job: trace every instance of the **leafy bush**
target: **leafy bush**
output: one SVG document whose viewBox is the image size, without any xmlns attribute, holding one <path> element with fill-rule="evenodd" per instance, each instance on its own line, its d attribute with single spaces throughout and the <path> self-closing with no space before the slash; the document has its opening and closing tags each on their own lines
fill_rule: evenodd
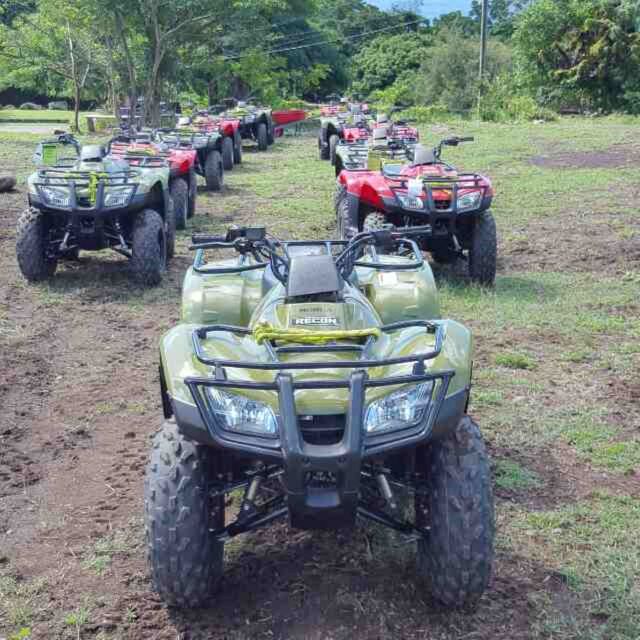
<svg viewBox="0 0 640 640">
<path fill-rule="evenodd" d="M 511 76 L 501 75 L 489 84 L 485 91 L 481 101 L 480 115 L 482 120 L 497 122 L 541 120 L 555 120 L 557 117 L 556 113 L 546 107 L 542 107 L 529 95 L 523 95 L 513 81 Z"/>
<path fill-rule="evenodd" d="M 415 106 L 404 110 L 398 114 L 397 118 L 411 121 L 422 124 L 440 122 L 451 119 L 452 115 L 445 105 L 436 104 L 428 106 Z"/>
<path fill-rule="evenodd" d="M 477 38 L 468 38 L 460 31 L 453 29 L 443 29 L 439 34 L 437 43 L 429 50 L 418 75 L 414 93 L 416 103 L 425 105 L 444 104 L 451 113 L 468 113 L 476 106 L 479 88 L 476 63 L 480 46 Z M 511 53 L 507 46 L 499 42 L 491 41 L 488 49 L 486 73 L 489 80 L 509 70 L 511 65 Z"/>
</svg>

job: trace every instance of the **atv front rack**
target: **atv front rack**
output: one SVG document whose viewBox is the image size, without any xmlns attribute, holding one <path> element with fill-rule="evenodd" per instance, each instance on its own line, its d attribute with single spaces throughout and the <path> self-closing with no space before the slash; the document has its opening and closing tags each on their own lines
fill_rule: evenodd
<svg viewBox="0 0 640 640">
<path fill-rule="evenodd" d="M 43 189 L 50 187 L 66 187 L 69 191 L 69 203 L 65 206 L 58 204 L 53 208 L 66 211 L 73 211 L 79 209 L 88 213 L 103 210 L 104 204 L 105 188 L 131 186 L 131 192 L 128 199 L 127 206 L 136 194 L 138 183 L 132 181 L 140 176 L 138 169 L 126 169 L 115 172 L 97 172 L 64 168 L 65 167 L 42 168 L 38 170 L 38 180 L 33 182 L 41 202 L 46 205 L 49 201 L 43 194 Z M 91 194 L 87 197 L 78 197 L 77 190 L 86 190 Z"/>
<path fill-rule="evenodd" d="M 250 330 L 243 327 L 212 325 L 196 329 L 193 334 L 194 355 L 202 363 L 215 368 L 212 377 L 187 377 L 184 382 L 190 390 L 209 435 L 217 446 L 246 453 L 283 466 L 283 481 L 287 496 L 287 505 L 292 526 L 306 528 L 351 525 L 358 514 L 371 518 L 370 513 L 363 513 L 360 503 L 360 487 L 363 462 L 377 456 L 425 442 L 430 435 L 446 396 L 450 381 L 455 374 L 453 370 L 427 371 L 424 362 L 435 359 L 442 351 L 445 325 L 423 321 L 407 321 L 380 327 L 381 331 L 388 333 L 411 327 L 422 328 L 436 337 L 432 351 L 407 356 L 374 360 L 366 359 L 366 343 L 359 360 L 327 362 L 323 361 L 281 362 L 274 344 L 268 351 L 272 362 L 248 362 L 209 358 L 203 352 L 202 341 L 211 333 L 251 334 Z M 278 393 L 278 433 L 271 435 L 227 431 L 218 421 L 206 388 L 272 391 Z M 421 420 L 404 428 L 375 434 L 365 432 L 366 389 L 421 384 L 432 381 L 431 401 Z M 317 444 L 307 439 L 296 407 L 295 394 L 298 390 L 345 389 L 349 391 L 347 412 L 342 418 L 337 441 L 327 444 Z M 295 380 L 290 370 L 329 368 L 353 369 L 349 377 L 338 380 Z M 250 370 L 270 370 L 278 373 L 272 382 L 259 382 L 227 379 L 226 368 Z M 367 370 L 402 363 L 413 363 L 413 371 L 409 374 L 391 376 L 379 379 L 368 377 Z M 344 344 L 298 348 L 298 353 L 343 351 Z M 317 487 L 310 485 L 319 473 L 333 479 L 329 486 Z"/>
</svg>

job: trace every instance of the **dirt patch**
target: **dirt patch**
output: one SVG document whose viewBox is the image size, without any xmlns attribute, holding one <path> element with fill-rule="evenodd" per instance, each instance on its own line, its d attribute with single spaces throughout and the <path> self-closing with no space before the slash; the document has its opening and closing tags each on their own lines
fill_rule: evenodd
<svg viewBox="0 0 640 640">
<path fill-rule="evenodd" d="M 570 152 L 550 151 L 544 154 L 531 157 L 529 161 L 533 165 L 545 168 L 589 169 L 602 168 L 622 168 L 637 165 L 640 160 L 640 148 L 634 145 L 626 144 L 620 144 L 601 151 L 578 151 Z"/>
</svg>

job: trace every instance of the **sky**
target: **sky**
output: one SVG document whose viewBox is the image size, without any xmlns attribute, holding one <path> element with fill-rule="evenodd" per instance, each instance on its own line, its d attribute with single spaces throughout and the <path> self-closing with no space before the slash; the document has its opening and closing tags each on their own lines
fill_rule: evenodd
<svg viewBox="0 0 640 640">
<path fill-rule="evenodd" d="M 471 0 L 422 0 L 422 6 L 421 13 L 429 18 L 433 18 L 445 13 L 459 10 L 466 14 L 470 11 Z M 391 8 L 395 4 L 412 6 L 412 2 L 393 0 L 368 0 L 369 3 L 385 9 Z"/>
</svg>

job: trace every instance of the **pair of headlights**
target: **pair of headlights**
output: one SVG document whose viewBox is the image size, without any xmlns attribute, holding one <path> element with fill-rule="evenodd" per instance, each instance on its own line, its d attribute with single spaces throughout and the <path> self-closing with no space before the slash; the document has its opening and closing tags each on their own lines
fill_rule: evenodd
<svg viewBox="0 0 640 640">
<path fill-rule="evenodd" d="M 462 212 L 474 210 L 480 207 L 482 199 L 482 192 L 477 191 L 458 196 L 457 205 L 458 212 Z M 398 198 L 404 209 L 420 211 L 425 209 L 424 201 L 420 197 L 409 195 L 397 195 Z"/>
<path fill-rule="evenodd" d="M 40 192 L 46 204 L 53 207 L 60 208 L 66 208 L 70 206 L 71 200 L 70 192 L 68 188 L 64 188 L 49 186 L 40 187 Z M 124 187 L 110 187 L 104 197 L 103 207 L 107 208 L 121 208 L 127 206 L 132 195 L 135 187 L 130 186 Z"/>
<path fill-rule="evenodd" d="M 422 422 L 432 401 L 434 382 L 429 381 L 409 388 L 401 389 L 369 404 L 365 413 L 364 425 L 365 433 L 373 435 L 406 429 Z M 213 387 L 207 387 L 206 392 L 214 418 L 222 428 L 228 431 L 271 437 L 275 437 L 278 432 L 277 418 L 270 406 L 235 394 L 230 394 Z"/>
</svg>

